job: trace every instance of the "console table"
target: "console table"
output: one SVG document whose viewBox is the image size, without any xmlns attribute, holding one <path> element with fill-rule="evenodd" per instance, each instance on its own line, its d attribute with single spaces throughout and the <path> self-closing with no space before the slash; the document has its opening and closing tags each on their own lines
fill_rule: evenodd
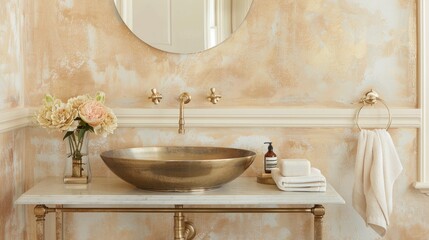
<svg viewBox="0 0 429 240">
<path fill-rule="evenodd" d="M 62 213 L 67 212 L 137 212 L 174 213 L 174 223 L 175 239 L 191 239 L 195 232 L 194 226 L 184 218 L 183 213 L 310 213 L 314 215 L 314 239 L 321 240 L 323 235 L 322 219 L 325 213 L 324 204 L 345 204 L 344 200 L 328 183 L 327 192 L 287 192 L 279 191 L 276 186 L 257 183 L 255 177 L 240 177 L 218 189 L 202 192 L 183 193 L 163 192 L 152 192 L 139 189 L 117 178 L 94 178 L 88 185 L 80 185 L 64 184 L 61 177 L 50 177 L 38 183 L 16 200 L 15 204 L 36 205 L 34 211 L 36 218 L 36 239 L 43 240 L 45 236 L 44 232 L 45 218 L 46 214 L 56 213 L 56 239 L 62 240 Z M 272 207 L 266 208 L 267 205 L 288 205 L 288 207 Z M 211 207 L 214 205 L 219 206 L 226 205 L 235 207 Z M 200 207 L 191 207 L 196 204 Z M 309 207 L 300 207 L 307 204 Z"/>
</svg>

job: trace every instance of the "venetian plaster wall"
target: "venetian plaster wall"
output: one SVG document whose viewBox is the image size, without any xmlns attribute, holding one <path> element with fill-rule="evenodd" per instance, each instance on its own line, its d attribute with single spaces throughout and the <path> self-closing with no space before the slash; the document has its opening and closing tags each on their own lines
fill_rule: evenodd
<svg viewBox="0 0 429 240">
<path fill-rule="evenodd" d="M 1 185 L 0 190 L 0 239 L 24 239 L 25 225 L 25 208 L 21 206 L 15 206 L 14 202 L 24 191 L 24 178 L 25 178 L 23 170 L 25 149 L 23 147 L 25 140 L 25 130 L 17 130 L 0 134 L 0 181 Z"/>
<path fill-rule="evenodd" d="M 193 100 L 187 107 L 198 108 L 295 107 L 323 107 L 354 108 L 352 104 L 366 89 L 377 88 L 390 107 L 416 107 L 416 74 L 415 5 L 413 0 L 345 0 L 255 0 L 248 17 L 239 30 L 228 40 L 220 46 L 208 51 L 189 55 L 168 54 L 149 47 L 130 33 L 117 15 L 112 1 L 51 1 L 45 0 L 35 1 L 25 0 L 26 32 L 25 87 L 25 106 L 32 107 L 39 105 L 42 96 L 48 92 L 64 99 L 74 95 L 101 90 L 106 92 L 108 105 L 114 108 L 177 108 L 176 97 L 185 90 L 191 93 Z M 112 175 L 98 156 L 100 152 L 110 148 L 162 145 L 211 145 L 247 148 L 258 153 L 257 160 L 244 175 L 255 176 L 261 169 L 261 156 L 266 151 L 262 143 L 267 140 L 272 140 L 280 157 L 306 157 L 327 176 L 329 181 L 348 202 L 343 206 L 327 206 L 325 239 L 378 239 L 377 235 L 363 223 L 351 206 L 351 193 L 357 130 L 351 129 L 226 128 L 188 128 L 185 136 L 178 135 L 175 128 L 121 128 L 106 139 L 92 136 L 90 147 L 94 175 Z M 251 214 L 197 214 L 189 216 L 198 228 L 198 239 L 310 239 L 310 217 L 301 215 Z M 414 190 L 411 185 L 416 179 L 416 129 L 392 129 L 391 132 L 405 169 L 396 184 L 394 195 L 395 207 L 386 239 L 427 239 L 429 228 L 424 222 L 429 212 L 426 206 L 428 199 Z M 66 217 L 66 239 L 172 239 L 172 221 L 165 221 L 165 216 L 118 214 L 76 215 L 70 214 Z M 63 163 L 61 134 L 28 127 L 25 131 L 25 186 L 30 186 L 47 175 L 62 175 Z M 146 99 L 150 89 L 155 87 L 164 94 L 164 102 L 156 107 Z M 223 96 L 222 101 L 215 106 L 206 102 L 205 97 L 210 87 L 215 87 Z M 27 217 L 28 232 L 32 232 L 32 217 Z"/>
<path fill-rule="evenodd" d="M 101 89 L 106 92 L 110 104 L 115 107 L 153 107 L 152 103 L 145 100 L 151 88 L 155 87 L 165 95 L 162 107 L 177 107 L 176 97 L 184 90 L 190 92 L 195 100 L 188 107 L 214 107 L 203 99 L 211 87 L 216 87 L 225 97 L 217 107 L 274 106 L 294 106 L 305 107 L 324 106 L 349 108 L 351 103 L 370 87 L 380 89 L 385 100 L 395 107 L 412 107 L 416 106 L 415 39 L 415 9 L 414 0 L 347 1 L 333 0 L 289 0 L 255 0 L 248 17 L 244 23 L 232 37 L 217 48 L 196 54 L 186 55 L 168 54 L 152 48 L 143 43 L 130 32 L 117 15 L 113 1 L 52 1 L 26 1 L 29 29 L 27 45 L 30 54 L 26 62 L 26 92 L 25 101 L 28 106 L 37 106 L 44 93 L 50 92 L 64 98 L 87 91 L 92 92 Z"/>
<path fill-rule="evenodd" d="M 0 133 L 0 233 L 0 239 L 23 239 L 25 228 L 25 212 L 24 207 L 18 207 L 14 206 L 14 202 L 24 191 L 24 187 L 23 183 L 24 175 L 22 166 L 24 162 L 24 150 L 23 145 L 25 141 L 25 130 L 16 130 L 4 133 Z M 22 43 L 22 27 L 21 27 L 23 11 L 21 1 L 11 0 L 0 1 L 0 110 L 0 114 L 23 106 L 23 54 L 21 45 Z"/>
<path fill-rule="evenodd" d="M 21 25 L 22 21 L 22 7 L 20 1 L 6 0 L 2 0 L 0 10 L 0 88 L 0 109 L 7 109 L 22 106 L 23 104 L 23 56 L 21 44 L 22 34 L 22 29 Z"/>
</svg>

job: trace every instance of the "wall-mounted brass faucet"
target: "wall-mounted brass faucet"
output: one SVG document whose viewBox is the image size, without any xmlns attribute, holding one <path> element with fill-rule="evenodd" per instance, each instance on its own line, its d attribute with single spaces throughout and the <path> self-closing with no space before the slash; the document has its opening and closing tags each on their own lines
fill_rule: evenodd
<svg viewBox="0 0 429 240">
<path fill-rule="evenodd" d="M 154 89 L 151 89 L 152 95 L 147 98 L 150 99 L 153 103 L 157 105 L 158 104 L 159 104 L 162 98 L 162 94 L 161 94 L 158 92 L 157 92 L 156 88 L 152 88 Z"/>
<path fill-rule="evenodd" d="M 183 92 L 183 93 L 179 95 L 180 107 L 179 123 L 179 127 L 178 132 L 179 134 L 183 134 L 185 133 L 185 129 L 184 127 L 185 123 L 184 114 L 184 105 L 190 102 L 191 101 L 191 97 L 187 92 Z"/>
<path fill-rule="evenodd" d="M 217 104 L 220 99 L 223 96 L 219 95 L 218 95 L 215 93 L 216 89 L 214 88 L 210 88 L 211 93 L 207 98 L 211 103 L 216 104 Z"/>
</svg>

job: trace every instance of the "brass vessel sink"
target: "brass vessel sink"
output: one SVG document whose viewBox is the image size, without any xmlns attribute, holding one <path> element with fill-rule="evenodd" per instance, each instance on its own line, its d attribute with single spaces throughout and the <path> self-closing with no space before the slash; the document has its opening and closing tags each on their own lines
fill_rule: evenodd
<svg viewBox="0 0 429 240">
<path fill-rule="evenodd" d="M 178 192 L 201 191 L 217 188 L 233 180 L 242 174 L 252 163 L 256 154 L 251 151 L 241 149 L 212 147 L 144 147 L 113 150 L 104 152 L 100 155 L 103 160 L 112 172 L 125 181 L 141 189 L 156 191 L 174 191 Z"/>
</svg>

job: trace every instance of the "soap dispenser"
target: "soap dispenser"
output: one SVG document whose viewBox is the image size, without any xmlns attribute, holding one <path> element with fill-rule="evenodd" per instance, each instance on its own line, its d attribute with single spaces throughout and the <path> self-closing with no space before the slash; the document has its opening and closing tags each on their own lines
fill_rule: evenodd
<svg viewBox="0 0 429 240">
<path fill-rule="evenodd" d="M 263 144 L 269 144 L 268 148 L 268 152 L 264 155 L 264 172 L 267 173 L 271 173 L 271 171 L 272 169 L 277 167 L 277 156 L 273 151 L 273 149 L 272 142 L 266 142 Z"/>
</svg>

